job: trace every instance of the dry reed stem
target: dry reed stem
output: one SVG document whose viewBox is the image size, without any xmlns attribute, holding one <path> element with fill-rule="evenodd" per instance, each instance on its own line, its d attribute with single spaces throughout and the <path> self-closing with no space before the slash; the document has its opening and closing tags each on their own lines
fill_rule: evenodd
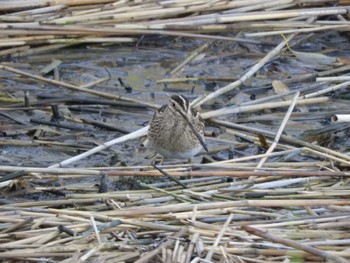
<svg viewBox="0 0 350 263">
<path fill-rule="evenodd" d="M 334 82 L 342 81 L 346 81 L 350 80 L 350 76 L 338 76 L 336 77 L 317 77 L 316 80 L 318 82 L 331 82 L 336 81 Z"/>
<path fill-rule="evenodd" d="M 350 114 L 336 114 L 331 117 L 332 122 L 338 123 L 341 122 L 348 122 L 346 123 L 350 122 Z"/>
<path fill-rule="evenodd" d="M 146 188 L 152 189 L 168 195 L 171 196 L 172 196 L 176 199 L 182 202 L 188 202 L 193 203 L 193 200 L 183 197 L 180 196 L 174 193 L 169 192 L 162 189 L 151 186 L 146 184 L 140 183 L 140 185 Z"/>
<path fill-rule="evenodd" d="M 344 258 L 340 257 L 331 253 L 314 248 L 310 246 L 292 241 L 285 238 L 279 237 L 267 232 L 248 225 L 242 226 L 242 228 L 249 233 L 262 237 L 270 241 L 276 242 L 298 249 L 314 254 L 321 257 L 326 260 L 330 260 L 339 263 L 345 263 L 349 261 Z"/>
<path fill-rule="evenodd" d="M 213 171 L 172 171 L 171 176 L 192 176 L 209 177 L 216 176 L 244 178 L 247 178 L 251 176 L 259 176 L 263 177 L 267 176 L 290 177 L 330 176 L 333 177 L 346 177 L 350 176 L 350 172 L 324 171 L 317 170 L 313 171 L 297 170 L 262 170 L 260 171 L 255 168 L 254 163 L 249 164 L 252 168 L 248 170 L 232 171 L 219 170 Z M 59 168 L 40 168 L 24 167 L 4 166 L 0 166 L 0 171 L 12 172 L 24 170 L 27 173 L 46 173 L 56 175 L 66 175 L 69 177 L 79 174 L 87 176 L 93 176 L 106 174 L 110 176 L 163 176 L 163 174 L 157 171 L 134 171 L 132 166 L 131 170 L 132 171 L 108 168 L 110 170 L 96 171 L 96 169 L 91 170 L 87 169 Z M 305 166 L 307 163 L 299 165 L 297 162 L 296 166 Z M 209 167 L 214 165 L 208 164 L 203 167 L 208 166 Z M 218 166 L 223 168 L 225 166 Z M 285 163 L 281 163 L 282 166 Z M 44 179 L 47 176 L 43 176 Z"/>
<path fill-rule="evenodd" d="M 290 105 L 291 101 L 292 100 L 288 100 L 286 101 L 282 101 L 266 103 L 255 105 L 246 105 L 248 106 L 242 105 L 234 106 L 208 112 L 201 114 L 204 119 L 225 115 L 239 113 L 244 112 L 248 112 L 257 111 L 265 109 L 271 109 L 281 107 L 286 107 Z M 321 98 L 307 99 L 298 99 L 296 103 L 296 105 L 303 105 L 321 103 L 328 102 L 330 98 L 326 97 L 319 97 Z"/>
<path fill-rule="evenodd" d="M 246 33 L 245 36 L 248 37 L 264 37 L 274 35 L 288 34 L 297 33 L 306 33 L 322 31 L 333 30 L 339 29 L 340 30 L 349 30 L 350 26 L 350 25 L 335 25 L 333 26 L 324 26 L 312 28 L 295 29 L 285 30 L 279 30 L 266 32 L 250 33 Z"/>
<path fill-rule="evenodd" d="M 250 200 L 234 201 L 220 202 L 202 203 L 196 204 L 198 210 L 218 208 L 239 207 L 277 207 L 300 206 L 318 206 L 341 205 L 350 205 L 350 200 L 343 200 L 323 199 L 321 200 Z M 193 210 L 194 204 L 183 204 L 175 206 L 151 207 L 147 209 L 139 208 L 132 209 L 128 210 L 118 211 L 110 211 L 106 212 L 107 215 L 116 216 L 140 216 L 146 214 L 158 213 L 179 212 L 189 211 Z"/>
<path fill-rule="evenodd" d="M 232 212 L 227 219 L 220 232 L 219 232 L 217 237 L 211 248 L 208 252 L 204 260 L 211 261 L 212 257 L 214 253 L 214 251 L 217 247 L 225 232 L 226 232 L 229 225 L 233 217 L 233 216 Z"/>
<path fill-rule="evenodd" d="M 209 47 L 211 44 L 211 42 L 209 42 L 199 47 L 195 50 L 182 62 L 172 70 L 168 73 L 172 75 L 173 75 L 179 72 L 186 64 L 190 62 L 194 59 L 202 52 L 209 48 Z"/>
<path fill-rule="evenodd" d="M 124 97 L 119 95 L 115 95 L 108 93 L 103 92 L 84 88 L 83 87 L 70 84 L 55 80 L 48 79 L 40 76 L 35 75 L 10 67 L 2 65 L 0 65 L 0 69 L 7 71 L 24 76 L 38 80 L 44 82 L 58 86 L 60 86 L 77 91 L 78 91 L 106 98 L 118 100 L 121 100 L 138 104 L 147 106 L 153 108 L 157 108 L 160 107 L 156 105 L 143 102 L 133 99 Z"/>
<path fill-rule="evenodd" d="M 303 98 L 309 98 L 317 96 L 326 94 L 327 93 L 341 89 L 346 88 L 350 86 L 350 81 L 348 81 L 343 83 L 342 83 L 325 89 L 304 95 Z"/>
<path fill-rule="evenodd" d="M 169 246 L 173 241 L 172 239 L 177 239 L 181 237 L 187 233 L 189 229 L 185 228 L 181 228 L 179 232 L 175 233 L 172 237 L 168 237 L 166 242 L 163 243 L 157 248 L 143 256 L 139 259 L 135 261 L 135 263 L 139 263 L 148 262 L 155 256 L 159 253 L 160 250 Z"/>
<path fill-rule="evenodd" d="M 284 129 L 296 104 L 300 93 L 301 92 L 297 91 L 291 101 L 291 103 L 281 124 L 277 132 L 273 142 L 269 148 L 266 152 L 267 156 L 263 157 L 259 162 L 257 166 L 257 168 L 261 168 L 266 160 L 273 151 L 277 145 Z"/>
<path fill-rule="evenodd" d="M 290 137 L 282 134 L 281 139 L 284 141 L 294 145 L 298 145 L 310 148 L 311 149 L 335 156 L 347 161 L 350 161 L 350 156 L 338 152 L 324 147 L 307 142 L 303 141 L 299 139 Z M 266 136 L 270 137 L 274 136 L 274 133 L 273 133 L 259 129 L 252 128 L 241 125 L 228 122 L 224 121 L 215 120 L 211 119 L 210 122 L 232 128 L 236 128 L 242 130 L 259 134 L 263 134 Z"/>
<path fill-rule="evenodd" d="M 187 251 L 187 253 L 185 263 L 189 263 L 191 259 L 193 251 L 195 247 L 195 243 L 196 245 L 199 238 L 199 236 L 200 236 L 198 232 L 197 232 L 193 234 L 190 242 L 189 247 Z"/>
<path fill-rule="evenodd" d="M 273 58 L 278 55 L 285 46 L 286 45 L 285 41 L 282 41 L 281 43 L 272 50 L 262 59 L 256 64 L 246 73 L 238 80 L 210 94 L 199 103 L 197 104 L 198 106 L 213 99 L 242 85 L 245 81 L 251 77 L 259 70 L 269 61 Z M 295 36 L 293 35 L 292 35 L 287 38 L 287 42 L 288 42 Z"/>
</svg>

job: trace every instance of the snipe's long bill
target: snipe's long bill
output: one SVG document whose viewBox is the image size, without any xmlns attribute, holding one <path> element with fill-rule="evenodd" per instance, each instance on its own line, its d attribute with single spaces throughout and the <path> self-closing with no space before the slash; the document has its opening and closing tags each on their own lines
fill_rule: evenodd
<svg viewBox="0 0 350 263">
<path fill-rule="evenodd" d="M 206 143 L 205 143 L 203 138 L 196 129 L 191 121 L 189 120 L 187 115 L 185 115 L 180 111 L 179 111 L 180 113 L 186 121 L 190 127 L 200 143 L 206 152 L 208 152 L 208 149 Z"/>
</svg>

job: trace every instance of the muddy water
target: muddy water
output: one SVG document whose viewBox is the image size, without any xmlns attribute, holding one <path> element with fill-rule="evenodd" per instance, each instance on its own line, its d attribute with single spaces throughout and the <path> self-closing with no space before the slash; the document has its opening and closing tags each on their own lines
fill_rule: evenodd
<svg viewBox="0 0 350 263">
<path fill-rule="evenodd" d="M 178 74 L 172 76 L 168 73 L 185 59 L 192 51 L 206 42 L 200 40 L 156 38 L 147 37 L 137 46 L 80 46 L 64 49 L 47 54 L 43 54 L 8 61 L 8 65 L 37 74 L 55 58 L 62 61 L 58 68 L 60 80 L 77 85 L 83 85 L 111 75 L 111 79 L 91 87 L 92 89 L 128 97 L 162 106 L 172 94 L 179 93 L 184 94 L 191 100 L 203 94 L 212 92 L 240 77 L 253 65 L 259 61 L 272 47 L 268 45 L 256 45 L 240 43 L 216 42 L 207 51 L 181 70 Z M 21 124 L 4 116 L 0 116 L 1 140 L 9 144 L 1 146 L 0 165 L 12 165 L 45 167 L 69 158 L 123 134 L 72 120 L 86 119 L 100 122 L 129 131 L 134 131 L 146 125 L 155 110 L 137 105 L 133 107 L 110 105 L 105 100 L 95 96 L 72 91 L 61 87 L 41 83 L 5 72 L 0 72 L 3 79 L 2 90 L 21 100 L 25 91 L 29 92 L 29 97 L 34 109 L 28 111 L 18 110 L 5 112 L 15 119 L 24 123 Z M 301 75 L 313 73 L 334 68 L 334 65 L 310 66 L 295 59 L 287 50 L 278 58 L 266 65 L 240 88 L 230 92 L 204 105 L 202 110 L 206 111 L 259 98 L 273 94 L 271 86 L 272 80 L 289 80 Z M 348 92 L 339 91 L 332 94 L 332 101 L 325 105 L 313 105 L 297 108 L 285 130 L 286 134 L 302 138 L 308 130 L 319 130 L 330 125 L 329 117 L 335 113 L 350 113 Z M 110 166 L 150 164 L 146 157 L 151 153 L 141 146 L 142 140 L 135 140 L 126 142 L 72 164 L 72 167 Z M 259 153 L 264 151 L 250 141 L 227 134 L 223 128 L 207 126 L 207 130 L 217 133 L 217 138 L 209 141 L 209 148 L 229 145 L 233 147 L 217 152 L 213 157 L 217 159 L 224 159 Z M 277 109 L 254 113 L 245 113 L 221 117 L 221 119 L 274 131 L 277 130 L 286 109 Z M 330 35 L 324 32 L 317 39 L 310 39 L 295 48 L 306 52 L 310 51 L 317 52 L 334 51 L 346 41 L 346 37 L 337 35 L 339 42 L 329 41 Z M 348 130 L 341 126 L 336 130 L 327 133 L 320 143 L 347 153 L 350 147 Z M 51 104 L 56 104 L 66 118 L 58 123 L 74 125 L 71 129 L 35 123 L 32 119 L 48 121 L 52 120 Z M 194 77 L 231 78 L 226 81 L 205 80 L 177 83 L 156 83 L 167 77 Z M 287 86 L 292 90 L 311 90 L 323 84 L 315 83 L 314 78 L 301 82 L 292 82 Z M 278 44 L 281 38 L 270 38 L 270 43 Z M 249 143 L 246 147 L 235 149 L 236 144 Z M 309 137 L 310 142 L 318 139 L 315 137 Z M 45 76 L 52 78 L 54 74 L 50 73 Z M 2 104 L 3 108 L 14 104 Z M 202 161 L 199 156 L 195 161 Z"/>
</svg>

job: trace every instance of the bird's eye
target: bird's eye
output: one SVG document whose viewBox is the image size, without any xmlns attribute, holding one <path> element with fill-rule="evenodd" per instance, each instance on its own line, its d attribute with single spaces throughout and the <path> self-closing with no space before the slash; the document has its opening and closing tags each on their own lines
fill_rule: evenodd
<svg viewBox="0 0 350 263">
<path fill-rule="evenodd" d="M 173 101 L 172 106 L 175 107 L 175 103 Z"/>
</svg>

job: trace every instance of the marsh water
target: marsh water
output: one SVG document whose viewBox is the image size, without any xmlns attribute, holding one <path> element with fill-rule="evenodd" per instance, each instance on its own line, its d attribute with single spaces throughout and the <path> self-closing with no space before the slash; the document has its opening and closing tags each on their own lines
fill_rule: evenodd
<svg viewBox="0 0 350 263">
<path fill-rule="evenodd" d="M 208 42 L 205 40 L 158 37 L 147 36 L 137 45 L 100 45 L 74 46 L 44 54 L 38 54 L 21 58 L 8 58 L 3 64 L 34 74 L 40 75 L 42 70 L 54 60 L 61 61 L 55 76 L 61 81 L 79 86 L 91 83 L 103 78 L 110 78 L 89 88 L 134 99 L 140 102 L 146 102 L 158 106 L 164 105 L 172 94 L 183 94 L 191 100 L 219 89 L 238 79 L 270 50 L 282 40 L 278 36 L 259 44 L 253 44 L 224 41 L 214 41 L 207 50 L 199 55 L 175 74 L 169 74 L 197 48 Z M 18 102 L 2 103 L 0 121 L 1 132 L 0 161 L 1 165 L 29 167 L 46 167 L 64 160 L 132 131 L 137 130 L 147 125 L 155 109 L 137 103 L 119 102 L 45 83 L 3 71 L 1 71 L 2 82 L 1 87 L 2 92 L 15 98 Z M 240 87 L 204 104 L 200 110 L 203 112 L 235 105 L 273 95 L 272 81 L 279 80 L 285 83 L 289 90 L 300 90 L 301 94 L 332 85 L 324 82 L 316 82 L 314 77 L 298 80 L 302 77 L 335 68 L 336 64 L 326 65 L 308 64 L 297 59 L 286 49 Z M 350 152 L 349 127 L 345 124 L 332 124 L 330 118 L 334 113 L 350 114 L 349 88 L 326 94 L 331 100 L 327 103 L 296 107 L 285 129 L 284 134 L 323 145 L 342 152 Z M 142 146 L 143 138 L 114 145 L 108 149 L 71 164 L 70 167 L 96 167 L 148 165 L 150 161 L 147 157 L 153 153 Z M 265 150 L 248 137 L 228 133 L 226 128 L 212 125 L 208 123 L 206 129 L 208 136 L 207 143 L 214 152 L 208 155 L 208 160 L 222 160 L 261 153 Z M 332 32 L 323 34 L 316 39 L 311 37 L 294 46 L 294 50 L 324 54 L 335 57 L 349 57 L 348 37 Z M 276 132 L 285 114 L 286 108 L 279 108 L 253 112 L 247 112 L 218 117 L 219 119 Z M 52 105 L 57 106 L 62 117 L 59 121 L 53 117 Z M 170 78 L 198 78 L 197 80 L 174 82 L 166 80 Z M 22 110 L 25 94 L 29 100 L 30 109 Z M 203 162 L 203 155 L 193 159 L 198 163 Z M 55 74 L 51 70 L 44 77 L 53 78 Z M 106 128 L 93 122 L 110 126 Z M 299 155 L 295 160 L 304 161 Z M 10 107 L 20 108 L 15 110 L 7 109 Z"/>
</svg>

